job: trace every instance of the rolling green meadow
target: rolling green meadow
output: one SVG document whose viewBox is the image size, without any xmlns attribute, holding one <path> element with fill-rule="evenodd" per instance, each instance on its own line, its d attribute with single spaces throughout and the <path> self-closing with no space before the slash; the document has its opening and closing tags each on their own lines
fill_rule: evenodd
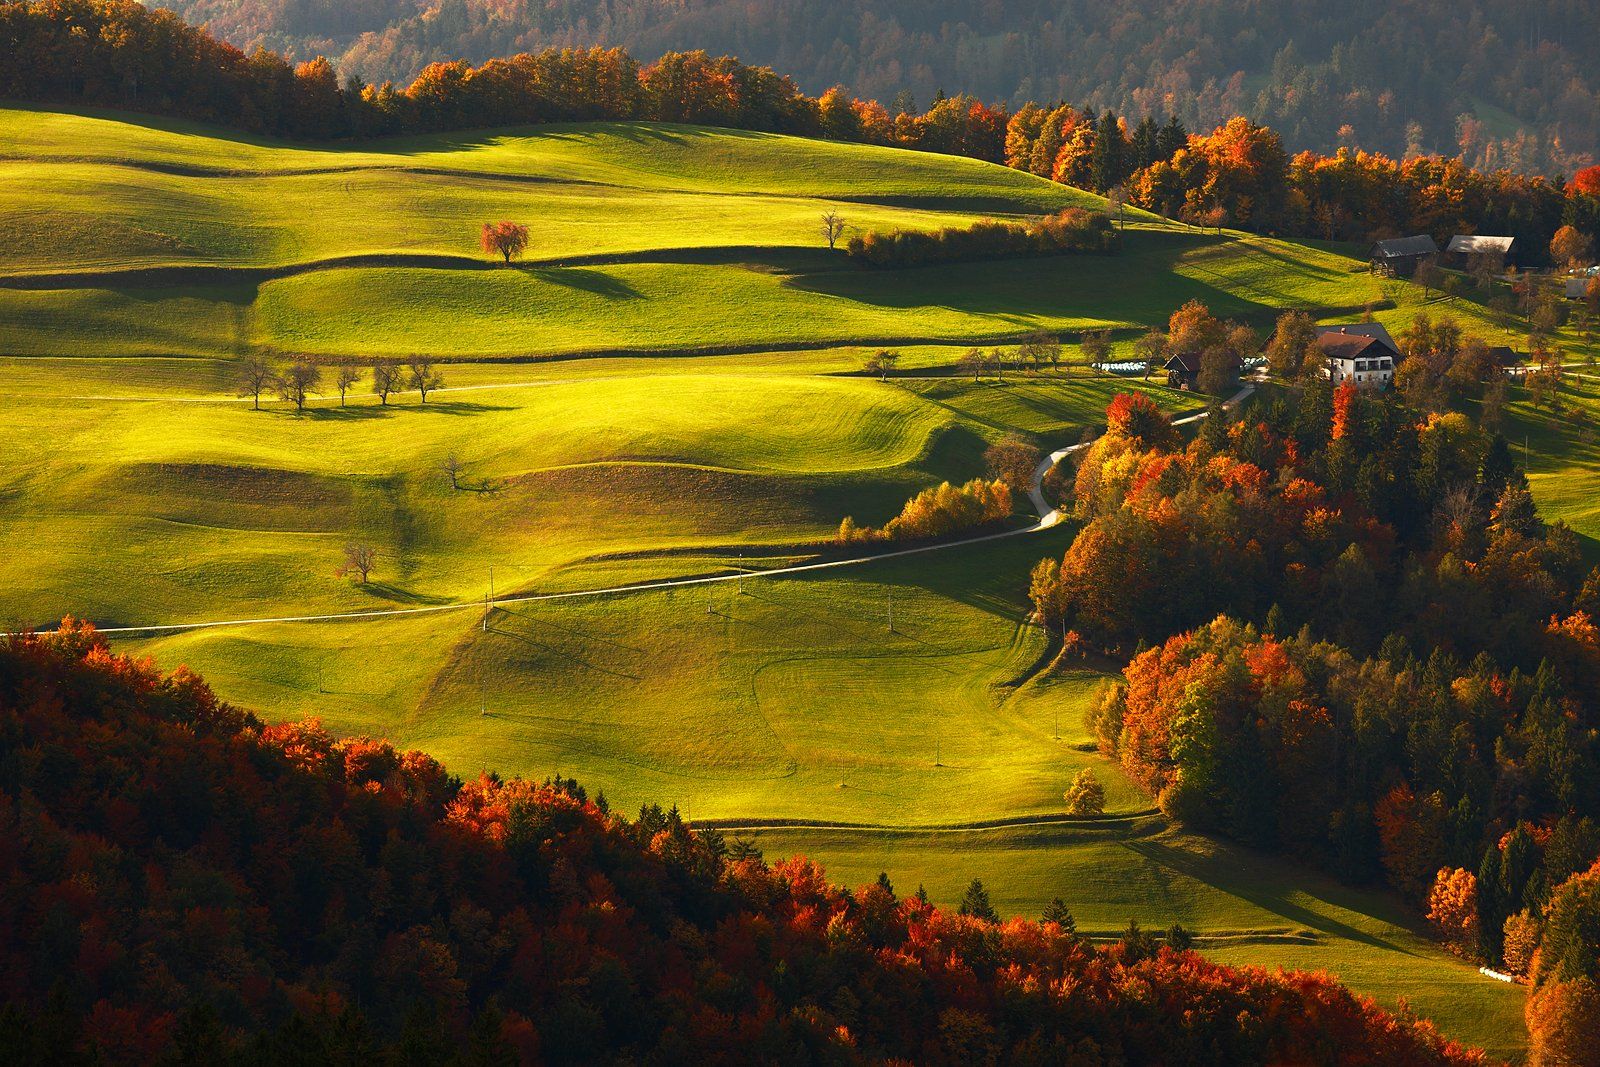
<svg viewBox="0 0 1600 1067">
<path fill-rule="evenodd" d="M 1071 524 L 1031 534 L 1023 498 L 1010 537 L 782 577 L 759 571 L 842 556 L 829 542 L 843 517 L 881 525 L 921 488 L 982 475 L 986 447 L 1013 432 L 1051 449 L 1081 441 L 1118 391 L 1141 389 L 1174 414 L 1202 407 L 1190 393 L 1091 373 L 1071 345 L 1063 368 L 975 381 L 952 370 L 966 346 L 1012 342 L 1034 330 L 1116 329 L 1119 351 L 1190 297 L 1263 328 L 1285 307 L 1350 322 L 1368 307 L 1393 331 L 1420 312 L 1454 314 L 1498 343 L 1508 335 L 1480 306 L 1370 276 L 1355 249 L 1189 230 L 1132 212 L 1121 255 L 867 271 L 825 248 L 819 216 L 836 209 L 853 229 L 934 228 L 1100 203 L 1091 195 L 969 159 L 751 133 L 643 124 L 551 127 L 307 149 L 147 117 L 0 107 L 0 417 L 0 619 L 19 629 L 73 614 L 113 629 L 222 622 L 236 625 L 116 633 L 113 646 L 199 671 L 222 696 L 271 720 L 317 716 L 334 732 L 379 735 L 438 756 L 457 774 L 572 775 L 624 812 L 655 801 L 754 841 L 771 857 L 804 852 L 847 883 L 889 877 L 947 903 L 980 876 L 1003 914 L 1033 915 L 1059 895 L 1091 934 L 1181 922 L 1221 961 L 1327 970 L 1391 1006 L 1405 1002 L 1453 1036 L 1513 1059 L 1523 1049 L 1522 993 L 1443 953 L 1389 899 L 1172 828 L 1090 743 L 1083 717 L 1111 664 L 1054 661 L 1047 637 L 1027 620 L 1027 571 L 1071 542 Z M 1591 420 L 1552 416 L 1514 389 L 1506 436 L 1526 448 L 1539 504 L 1591 542 L 1600 535 L 1600 448 Z M 240 359 L 306 357 L 327 364 L 421 354 L 440 360 L 444 389 L 377 400 L 364 378 L 343 402 L 326 380 L 306 412 L 238 395 Z M 524 262 L 497 268 L 475 246 L 481 222 L 524 220 L 533 236 Z M 1061 791 L 1086 766 L 1107 784 L 1105 818 L 1065 819 Z M 334 575 L 350 540 L 376 547 L 373 580 L 363 585 Z M 1562 388 L 1571 407 L 1600 414 L 1600 382 L 1575 367 Z M 586 595 L 638 583 L 742 573 L 742 580 Z M 887 382 L 860 373 L 880 345 L 903 353 Z M 345 621 L 258 621 L 367 612 Z"/>
</svg>

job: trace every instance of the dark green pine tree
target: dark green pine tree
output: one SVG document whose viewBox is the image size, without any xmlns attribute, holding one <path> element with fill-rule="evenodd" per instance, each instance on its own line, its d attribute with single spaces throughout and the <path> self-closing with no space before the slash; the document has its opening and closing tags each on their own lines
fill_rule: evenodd
<svg viewBox="0 0 1600 1067">
<path fill-rule="evenodd" d="M 1130 174 L 1128 144 L 1115 114 L 1109 110 L 1098 120 L 1091 160 L 1091 177 L 1096 191 L 1106 192 L 1122 184 Z"/>
<path fill-rule="evenodd" d="M 1171 159 L 1179 150 L 1185 148 L 1188 142 L 1188 131 L 1174 114 L 1161 129 L 1157 139 L 1158 157 L 1163 160 Z"/>
<path fill-rule="evenodd" d="M 959 914 L 976 918 L 989 922 L 996 923 L 1000 921 L 997 913 L 991 904 L 989 896 L 981 881 L 975 878 L 970 884 L 962 898 L 959 908 Z"/>
<path fill-rule="evenodd" d="M 1159 141 L 1160 131 L 1153 118 L 1147 115 L 1136 127 L 1131 139 L 1131 162 L 1134 169 L 1146 167 L 1159 160 Z"/>
<path fill-rule="evenodd" d="M 1041 922 L 1049 923 L 1053 922 L 1058 924 L 1064 933 L 1075 935 L 1076 931 L 1075 918 L 1060 897 L 1055 897 L 1046 907 L 1041 918 Z"/>
</svg>

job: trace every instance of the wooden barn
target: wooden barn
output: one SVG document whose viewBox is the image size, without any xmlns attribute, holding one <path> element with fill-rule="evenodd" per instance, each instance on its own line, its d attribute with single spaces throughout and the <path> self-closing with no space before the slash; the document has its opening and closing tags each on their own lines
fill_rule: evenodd
<svg viewBox="0 0 1600 1067">
<path fill-rule="evenodd" d="M 1509 236 L 1471 235 L 1454 235 L 1447 245 L 1445 255 L 1451 266 L 1466 270 L 1477 257 L 1492 257 L 1502 266 L 1515 264 L 1516 238 Z"/>
<path fill-rule="evenodd" d="M 1393 277 L 1411 277 L 1422 263 L 1435 261 L 1439 255 L 1439 248 L 1431 236 L 1419 235 L 1376 242 L 1369 253 L 1369 268 L 1373 273 Z"/>
</svg>

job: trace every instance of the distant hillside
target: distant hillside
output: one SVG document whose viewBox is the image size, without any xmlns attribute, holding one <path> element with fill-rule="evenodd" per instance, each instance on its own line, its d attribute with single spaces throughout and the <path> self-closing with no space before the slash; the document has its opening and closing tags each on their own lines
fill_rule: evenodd
<svg viewBox="0 0 1600 1067">
<path fill-rule="evenodd" d="M 622 45 L 645 61 L 673 49 L 724 52 L 792 74 L 812 93 L 837 83 L 887 103 L 905 91 L 924 107 L 939 89 L 1012 103 L 1061 99 L 1139 116 L 1175 110 L 1191 128 L 1208 128 L 1239 112 L 1281 129 L 1290 148 L 1332 149 L 1345 142 L 1398 155 L 1409 147 L 1453 154 L 1463 143 L 1469 164 L 1567 173 L 1600 148 L 1600 56 L 1590 45 L 1600 37 L 1600 7 L 1571 0 L 1535 0 L 1513 5 L 1482 0 L 1357 0 L 1335 4 L 1320 0 L 990 0 L 982 5 L 938 0 L 290 0 L 157 0 L 242 46 L 264 45 L 306 58 L 321 51 L 369 79 L 408 79 L 429 61 L 488 57 L 552 46 Z"/>
</svg>

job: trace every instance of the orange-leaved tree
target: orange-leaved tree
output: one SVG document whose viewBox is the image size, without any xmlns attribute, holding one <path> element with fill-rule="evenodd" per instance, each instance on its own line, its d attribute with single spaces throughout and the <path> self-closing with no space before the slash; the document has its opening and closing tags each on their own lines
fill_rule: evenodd
<svg viewBox="0 0 1600 1067">
<path fill-rule="evenodd" d="M 527 247 L 529 240 L 529 232 L 526 226 L 515 222 L 503 220 L 495 223 L 483 223 L 480 240 L 482 248 L 485 253 L 501 255 L 508 266 L 513 257 L 521 255 Z"/>
</svg>

